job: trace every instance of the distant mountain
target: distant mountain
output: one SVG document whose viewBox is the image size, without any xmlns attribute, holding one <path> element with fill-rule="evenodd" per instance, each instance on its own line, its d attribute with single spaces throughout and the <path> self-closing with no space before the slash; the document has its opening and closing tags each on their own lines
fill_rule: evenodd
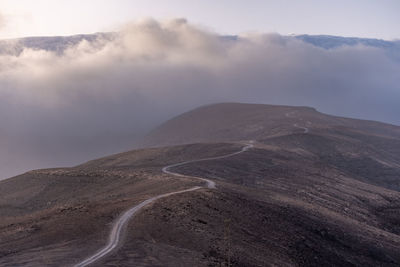
<svg viewBox="0 0 400 267">
<path fill-rule="evenodd" d="M 0 54 L 9 53 L 20 53 L 24 47 L 35 49 L 42 49 L 59 53 L 61 53 L 70 46 L 78 43 L 83 40 L 93 41 L 99 38 L 107 39 L 111 40 L 115 37 L 115 33 L 111 32 L 107 32 L 105 33 L 83 34 L 68 36 L 38 37 L 29 37 L 7 40 L 0 40 Z M 382 49 L 389 52 L 391 56 L 400 59 L 400 41 L 391 41 L 379 39 L 369 38 L 346 37 L 326 35 L 305 35 L 286 36 L 286 38 L 294 38 L 317 47 L 325 49 L 332 49 L 344 46 L 355 46 L 360 45 Z M 222 41 L 237 41 L 240 37 L 233 35 L 220 36 Z"/>
<path fill-rule="evenodd" d="M 95 34 L 83 34 L 68 36 L 60 36 L 38 37 L 29 37 L 14 39 L 4 40 L 0 40 L 0 54 L 10 54 L 17 55 L 21 53 L 24 48 L 28 48 L 36 50 L 43 50 L 55 52 L 59 54 L 63 53 L 67 48 L 77 44 L 84 40 L 92 42 L 99 38 L 107 39 L 111 40 L 114 36 L 114 33 L 97 33 Z"/>
<path fill-rule="evenodd" d="M 390 41 L 378 39 L 368 38 L 346 37 L 335 36 L 325 35 L 298 35 L 293 37 L 314 46 L 319 47 L 325 49 L 333 49 L 346 46 L 363 46 L 376 48 L 384 50 L 390 58 L 400 61 L 400 41 Z"/>
<path fill-rule="evenodd" d="M 296 35 L 295 38 L 311 44 L 322 48 L 329 49 L 335 48 L 346 45 L 349 46 L 361 45 L 374 47 L 378 48 L 389 49 L 400 49 L 400 42 L 383 40 L 381 39 L 365 38 L 349 37 L 345 37 L 325 35 Z"/>
</svg>

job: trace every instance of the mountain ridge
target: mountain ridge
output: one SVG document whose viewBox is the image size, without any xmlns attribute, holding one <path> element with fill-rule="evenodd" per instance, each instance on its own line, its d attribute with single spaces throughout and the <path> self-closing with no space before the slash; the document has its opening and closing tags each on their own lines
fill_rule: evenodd
<svg viewBox="0 0 400 267">
<path fill-rule="evenodd" d="M 5 54 L 9 53 L 14 54 L 19 54 L 24 47 L 34 49 L 41 49 L 55 52 L 61 54 L 67 47 L 75 45 L 84 40 L 92 42 L 99 38 L 107 40 L 111 40 L 115 38 L 116 32 L 97 32 L 99 33 L 87 34 L 81 34 L 62 36 L 40 36 L 24 37 L 12 39 L 4 39 L 0 40 L 0 54 Z M 344 46 L 352 46 L 363 45 L 367 47 L 372 47 L 382 49 L 390 52 L 389 55 L 396 59 L 400 59 L 400 40 L 388 40 L 373 38 L 349 37 L 330 35 L 320 35 L 300 34 L 298 35 L 280 35 L 284 38 L 291 39 L 295 39 L 314 46 L 328 50 Z M 236 41 L 240 39 L 240 36 L 236 35 L 221 35 L 218 37 L 222 40 L 231 41 Z"/>
<path fill-rule="evenodd" d="M 328 125 L 332 127 L 350 127 L 356 130 L 358 126 L 367 131 L 369 128 L 373 128 L 369 133 L 392 137 L 400 138 L 400 126 L 369 120 L 355 119 L 330 115 L 318 112 L 315 108 L 300 106 L 292 106 L 238 103 L 229 102 L 227 103 L 218 103 L 202 106 L 183 113 L 169 120 L 152 130 L 138 145 L 142 147 L 151 146 L 156 146 L 173 145 L 205 141 L 247 140 L 256 139 L 261 135 L 278 134 L 280 129 L 272 133 L 270 127 L 282 128 L 283 133 L 287 133 L 288 128 L 290 131 L 296 123 L 310 124 L 310 128 L 316 128 L 313 130 L 321 130 Z M 237 132 L 243 131 L 240 127 L 245 128 L 249 125 L 259 124 L 260 129 L 249 129 L 247 133 L 243 133 L 241 136 L 233 135 L 231 139 L 227 138 L 225 131 L 234 125 L 229 123 L 235 123 L 240 120 L 244 120 L 239 125 L 233 126 L 238 128 Z M 252 117 L 252 121 L 247 124 L 245 116 Z M 188 132 L 181 133 L 183 125 Z M 191 119 L 202 124 L 194 123 L 190 124 Z M 212 131 L 217 136 L 214 138 L 210 135 Z M 184 142 L 184 137 L 179 137 L 180 135 L 188 137 Z M 202 113 L 207 113 L 202 119 Z M 319 128 L 318 124 L 325 124 Z M 262 127 L 266 132 L 262 134 Z M 199 133 L 199 131 L 206 131 L 206 133 Z M 258 118 L 253 119 L 256 113 Z M 271 123 L 264 120 L 273 120 Z M 286 120 L 285 124 L 280 123 L 284 120 Z M 223 133 L 215 133 L 216 130 Z"/>
</svg>

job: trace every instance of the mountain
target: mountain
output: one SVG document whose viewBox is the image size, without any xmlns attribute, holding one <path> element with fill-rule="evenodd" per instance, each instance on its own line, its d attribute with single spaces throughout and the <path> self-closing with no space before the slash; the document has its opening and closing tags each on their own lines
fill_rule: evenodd
<svg viewBox="0 0 400 267">
<path fill-rule="evenodd" d="M 400 60 L 400 41 L 391 41 L 379 39 L 367 38 L 347 37 L 324 35 L 298 35 L 293 37 L 297 39 L 312 45 L 318 47 L 325 49 L 333 49 L 342 47 L 347 46 L 361 46 L 370 47 L 374 48 L 381 49 L 386 52 L 389 57 L 396 60 Z"/>
<path fill-rule="evenodd" d="M 81 34 L 69 36 L 48 36 L 28 37 L 13 39 L 4 40 L 0 40 L 0 54 L 7 54 L 18 55 L 26 48 L 37 50 L 43 50 L 50 51 L 54 52 L 58 54 L 62 54 L 66 49 L 70 47 L 78 44 L 82 41 L 85 40 L 89 42 L 93 42 L 99 39 L 106 39 L 110 40 L 114 37 L 115 33 L 98 33 L 94 34 Z"/>
<path fill-rule="evenodd" d="M 380 39 L 366 38 L 350 37 L 346 37 L 326 35 L 309 35 L 303 34 L 305 35 L 296 35 L 295 38 L 322 48 L 329 49 L 335 48 L 346 45 L 351 46 L 361 45 L 374 47 L 378 48 L 389 49 L 400 49 L 400 43 L 395 41 L 389 41 Z"/>
<path fill-rule="evenodd" d="M 285 135 L 295 130 L 299 131 L 299 126 L 311 128 L 313 132 L 319 133 L 326 131 L 339 131 L 343 129 L 354 132 L 381 137 L 392 138 L 400 138 L 400 127 L 384 123 L 346 118 L 328 115 L 318 112 L 313 108 L 256 104 L 222 103 L 200 107 L 171 119 L 149 133 L 142 142 L 146 146 L 160 146 L 199 142 L 207 142 L 247 140 L 261 140 L 271 136 Z"/>
<path fill-rule="evenodd" d="M 0 265 L 39 266 L 75 265 L 97 251 L 107 242 L 112 223 L 125 211 L 147 199 L 197 186 L 203 187 L 157 199 L 139 211 L 124 231 L 124 241 L 117 250 L 96 262 L 93 266 L 115 265 L 122 266 L 399 266 L 400 259 L 400 127 L 383 123 L 336 117 L 320 113 L 313 108 L 231 103 L 225 103 L 201 107 L 174 118 L 154 130 L 143 140 L 143 144 L 163 147 L 143 148 L 94 160 L 75 167 L 37 170 L 0 182 Z M 216 188 L 205 188 L 204 182 L 196 177 L 216 181 Z"/>
<path fill-rule="evenodd" d="M 101 33 L 89 34 L 81 34 L 69 36 L 29 37 L 6 40 L 0 40 L 0 54 L 18 54 L 22 52 L 23 48 L 28 48 L 37 50 L 40 49 L 55 52 L 59 54 L 63 53 L 68 47 L 75 45 L 84 40 L 91 42 L 98 40 L 96 39 L 111 40 L 116 37 L 114 32 L 99 32 Z M 362 45 L 367 47 L 371 47 L 381 49 L 387 52 L 393 58 L 400 60 L 400 41 L 393 41 L 370 38 L 346 37 L 326 35 L 310 35 L 305 34 L 301 35 L 283 36 L 286 38 L 293 38 L 323 49 L 332 49 L 347 46 L 357 46 Z M 221 40 L 229 42 L 235 42 L 240 38 L 235 35 L 226 35 L 224 36 L 220 36 Z"/>
<path fill-rule="evenodd" d="M 141 143 L 145 146 L 161 146 L 194 143 L 199 142 L 233 142 L 243 140 L 255 140 L 266 145 L 271 145 L 293 151 L 301 151 L 316 161 L 332 165 L 342 171 L 354 174 L 355 178 L 396 190 L 400 190 L 400 185 L 398 168 L 400 164 L 400 127 L 384 123 L 338 117 L 319 113 L 314 108 L 248 104 L 224 103 L 201 107 L 183 114 L 170 120 L 149 133 Z M 307 135 L 302 134 L 307 130 Z"/>
</svg>

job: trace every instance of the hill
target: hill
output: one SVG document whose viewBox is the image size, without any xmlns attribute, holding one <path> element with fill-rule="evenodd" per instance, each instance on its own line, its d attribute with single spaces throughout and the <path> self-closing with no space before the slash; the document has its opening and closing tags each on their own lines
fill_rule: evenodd
<svg viewBox="0 0 400 267">
<path fill-rule="evenodd" d="M 193 177 L 207 178 L 217 183 L 217 189 L 206 188 L 167 197 L 146 206 L 129 223 L 123 243 L 117 250 L 94 264 L 94 266 L 114 265 L 123 266 L 341 266 L 398 266 L 400 262 L 399 250 L 400 246 L 400 148 L 399 127 L 377 122 L 340 118 L 322 114 L 311 108 L 227 103 L 202 107 L 172 119 L 151 133 L 146 140 L 156 145 L 181 144 L 173 146 L 140 149 L 97 159 L 75 167 L 32 171 L 0 183 L 0 265 L 41 266 L 74 265 L 95 252 L 105 244 L 112 223 L 122 212 L 146 199 L 163 194 L 202 185 L 202 181 Z M 163 167 L 185 161 L 190 162 L 170 168 L 183 176 L 176 176 L 161 172 Z M 238 154 L 231 154 L 240 150 L 251 139 L 254 147 Z M 190 161 L 224 155 L 232 156 L 199 161 Z"/>
<path fill-rule="evenodd" d="M 285 135 L 294 131 L 299 131 L 300 127 L 306 127 L 310 129 L 314 132 L 348 131 L 388 138 L 400 138 L 400 127 L 384 123 L 339 117 L 324 114 L 319 112 L 312 108 L 306 107 L 281 106 L 258 104 L 224 103 L 220 103 L 201 107 L 190 111 L 176 117 L 166 122 L 149 133 L 142 142 L 142 146 L 160 146 L 181 144 L 198 142 L 250 140 L 251 139 L 258 140 L 273 136 Z"/>
<path fill-rule="evenodd" d="M 400 127 L 384 123 L 331 116 L 317 112 L 314 108 L 300 107 L 229 103 L 224 103 L 201 107 L 183 114 L 168 121 L 148 134 L 141 144 L 145 146 L 163 146 L 203 142 L 231 142 L 243 140 L 256 140 L 266 145 L 272 145 L 279 148 L 304 154 L 312 158 L 317 162 L 328 164 L 345 172 L 350 173 L 357 179 L 394 189 L 400 190 L 398 169 L 400 165 Z"/>
</svg>

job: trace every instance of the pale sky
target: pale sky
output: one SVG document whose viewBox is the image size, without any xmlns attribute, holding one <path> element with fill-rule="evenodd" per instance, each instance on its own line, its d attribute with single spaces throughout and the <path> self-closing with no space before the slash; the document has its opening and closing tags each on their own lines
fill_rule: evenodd
<svg viewBox="0 0 400 267">
<path fill-rule="evenodd" d="M 169 0 L 6 0 L 0 0 L 0 38 L 11 38 L 25 36 L 66 35 L 114 30 L 120 25 L 129 21 L 150 17 L 157 19 L 165 19 L 179 17 L 185 17 L 191 22 L 222 34 L 235 34 L 252 31 L 261 32 L 277 32 L 283 34 L 322 34 L 390 39 L 400 39 L 400 1 L 396 0 L 280 0 Z"/>
<path fill-rule="evenodd" d="M 0 38 L 11 38 L 25 36 L 66 35 L 114 30 L 120 25 L 129 21 L 147 17 L 162 19 L 185 17 L 191 22 L 222 34 L 235 34 L 252 31 L 261 32 L 277 32 L 283 34 L 323 34 L 391 39 L 400 39 L 400 1 L 396 0 L 301 0 L 249 0 L 245 1 L 233 0 L 89 0 L 0 0 Z"/>
</svg>

